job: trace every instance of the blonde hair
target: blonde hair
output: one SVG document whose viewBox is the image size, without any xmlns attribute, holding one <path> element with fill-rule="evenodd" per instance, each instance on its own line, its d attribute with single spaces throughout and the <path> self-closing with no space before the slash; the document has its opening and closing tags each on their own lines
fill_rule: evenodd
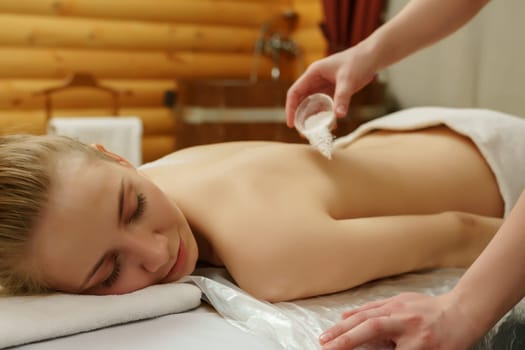
<svg viewBox="0 0 525 350">
<path fill-rule="evenodd" d="M 10 135 L 0 137 L 0 287 L 2 294 L 19 295 L 43 293 L 49 291 L 48 287 L 33 274 L 29 273 L 24 267 L 27 263 L 27 252 L 32 231 L 48 201 L 48 194 L 54 179 L 56 162 L 63 156 L 77 153 L 85 156 L 89 159 L 109 159 L 106 155 L 91 147 L 76 140 L 61 136 Z"/>
</svg>

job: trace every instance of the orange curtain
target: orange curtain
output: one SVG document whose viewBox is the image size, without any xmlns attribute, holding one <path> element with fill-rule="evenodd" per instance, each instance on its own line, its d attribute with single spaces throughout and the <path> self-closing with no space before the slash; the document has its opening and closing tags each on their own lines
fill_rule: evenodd
<svg viewBox="0 0 525 350">
<path fill-rule="evenodd" d="M 384 0 L 322 0 L 324 15 L 324 22 L 320 25 L 328 44 L 328 55 L 345 49 L 356 44 L 371 34 L 381 23 L 381 15 L 384 4 Z"/>
</svg>

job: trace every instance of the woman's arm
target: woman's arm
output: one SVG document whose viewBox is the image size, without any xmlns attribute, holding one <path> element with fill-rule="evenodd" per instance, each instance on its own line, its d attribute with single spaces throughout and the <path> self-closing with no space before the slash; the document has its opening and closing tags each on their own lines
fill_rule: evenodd
<svg viewBox="0 0 525 350">
<path fill-rule="evenodd" d="M 377 30 L 367 39 L 363 43 L 371 47 L 372 55 L 375 59 L 378 70 L 386 67 L 415 52 L 440 40 L 454 32 L 474 17 L 490 0 L 412 0 L 393 18 Z"/>
<path fill-rule="evenodd" d="M 451 292 L 435 297 L 418 294 L 406 294 L 382 301 L 370 303 L 343 315 L 344 320 L 320 336 L 325 350 L 348 350 L 375 340 L 392 340 L 400 347 L 410 344 L 410 349 L 439 349 L 462 350 L 471 345 L 482 336 L 514 305 L 525 295 L 525 191 L 520 197 L 517 204 L 486 249 L 464 275 Z M 432 338 L 432 343 L 427 342 Z"/>
<path fill-rule="evenodd" d="M 265 263 L 253 262 L 249 264 L 227 264 L 230 271 L 241 287 L 261 298 L 273 301 L 288 300 L 335 292 L 347 289 L 377 278 L 395 275 L 410 271 L 449 266 L 466 267 L 477 257 L 492 237 L 501 223 L 501 219 L 456 212 L 439 213 L 441 214 L 360 218 L 341 220 L 330 219 L 306 222 L 300 230 L 295 226 L 294 231 L 275 237 L 261 236 L 261 241 L 252 240 L 253 247 L 242 250 L 251 257 L 244 257 L 244 262 L 267 251 L 271 256 L 255 258 Z"/>
<path fill-rule="evenodd" d="M 471 320 L 475 320 L 478 330 L 476 336 L 481 336 L 493 326 L 501 317 L 525 295 L 525 192 L 523 192 L 508 218 L 501 227 L 493 241 L 465 274 L 451 293 L 457 299 L 456 303 Z"/>
</svg>

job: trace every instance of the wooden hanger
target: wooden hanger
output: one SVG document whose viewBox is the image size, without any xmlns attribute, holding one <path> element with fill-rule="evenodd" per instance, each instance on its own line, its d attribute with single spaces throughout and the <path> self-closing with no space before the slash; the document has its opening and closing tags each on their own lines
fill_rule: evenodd
<svg viewBox="0 0 525 350">
<path fill-rule="evenodd" d="M 56 92 L 65 90 L 76 87 L 88 87 L 104 91 L 112 95 L 113 106 L 112 111 L 113 115 L 118 116 L 119 110 L 120 109 L 119 92 L 115 89 L 100 84 L 91 74 L 79 72 L 71 75 L 65 83 L 55 87 L 51 87 L 35 93 L 35 95 L 44 95 L 45 100 L 46 120 L 51 119 L 52 109 L 53 109 L 51 95 Z"/>
</svg>

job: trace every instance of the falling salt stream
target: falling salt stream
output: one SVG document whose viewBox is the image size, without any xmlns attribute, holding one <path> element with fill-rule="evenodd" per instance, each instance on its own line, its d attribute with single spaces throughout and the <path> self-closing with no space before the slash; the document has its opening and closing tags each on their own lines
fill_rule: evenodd
<svg viewBox="0 0 525 350">
<path fill-rule="evenodd" d="M 304 129 L 302 133 L 308 140 L 310 144 L 320 152 L 324 156 L 329 159 L 332 159 L 333 140 L 334 138 L 330 130 L 334 117 L 332 111 L 323 111 L 308 117 L 304 122 Z"/>
</svg>

